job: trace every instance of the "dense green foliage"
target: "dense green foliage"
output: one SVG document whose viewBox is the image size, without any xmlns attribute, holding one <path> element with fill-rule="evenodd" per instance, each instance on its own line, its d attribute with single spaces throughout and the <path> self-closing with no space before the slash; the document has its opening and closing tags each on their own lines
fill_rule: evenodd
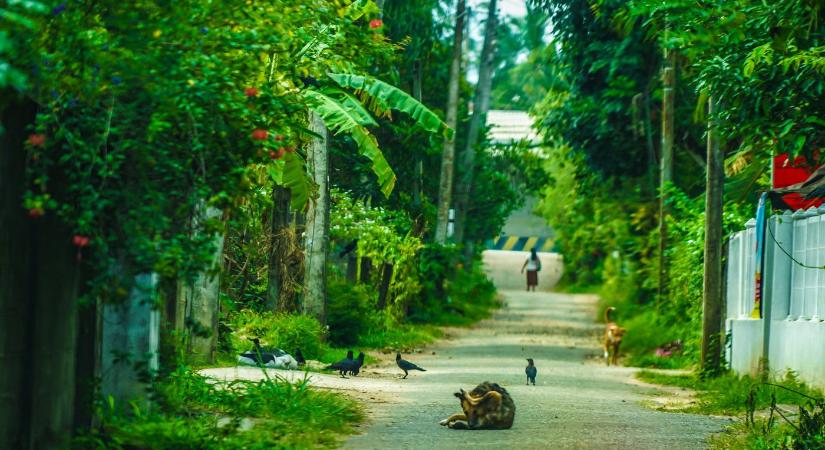
<svg viewBox="0 0 825 450">
<path fill-rule="evenodd" d="M 556 45 L 548 46 L 555 79 L 544 99 L 533 108 L 550 148 L 546 168 L 552 179 L 539 209 L 556 230 L 558 249 L 565 255 L 567 285 L 601 285 L 603 304 L 617 306 L 617 319 L 630 330 L 622 347 L 631 353 L 629 363 L 677 368 L 698 362 L 701 327 L 704 224 L 704 160 L 707 98 L 712 95 L 721 106 L 717 117 L 726 157 L 724 235 L 744 228 L 744 222 L 754 214 L 756 193 L 769 185 L 768 171 L 772 156 L 785 152 L 813 157 L 825 131 L 819 97 L 825 84 L 821 62 L 821 48 L 825 41 L 822 8 L 806 0 L 765 3 L 760 1 L 710 2 L 623 0 L 534 1 L 549 13 Z M 675 160 L 673 184 L 668 189 L 668 284 L 663 296 L 658 298 L 658 171 L 661 136 L 661 69 L 665 50 L 673 53 L 676 69 Z M 656 348 L 677 340 L 684 342 L 684 352 L 664 357 L 653 354 Z"/>
<path fill-rule="evenodd" d="M 332 432 L 345 432 L 358 415 L 349 402 L 284 381 L 215 385 L 176 367 L 187 335 L 217 336 L 221 364 L 250 348 L 249 338 L 321 361 L 340 358 L 339 346 L 412 349 L 441 336 L 437 325 L 471 324 L 498 306 L 495 290 L 477 266 L 468 271 L 455 264 L 458 247 L 431 245 L 442 141 L 455 133 L 459 148 L 463 148 L 464 123 L 452 131 L 442 123 L 448 73 L 452 20 L 440 2 L 384 1 L 383 10 L 372 0 L 229 1 L 219 2 L 138 0 L 134 1 L 5 1 L 0 8 L 0 108 L 4 114 L 23 105 L 36 111 L 36 118 L 17 134 L 30 136 L 13 150 L 26 153 L 26 189 L 19 205 L 35 226 L 43 222 L 64 224 L 84 277 L 80 290 L 89 305 L 127 300 L 135 274 L 156 273 L 159 277 L 156 303 L 161 313 L 163 350 L 151 408 L 123 418 L 101 407 L 102 428 L 86 436 L 91 446 L 181 448 L 248 448 L 332 446 Z M 306 162 L 318 134 L 307 128 L 312 112 L 329 128 L 330 180 L 334 190 L 331 218 L 327 324 L 298 313 L 302 294 L 304 212 L 318 194 Z M 507 177 L 523 174 L 520 168 L 504 171 L 512 159 L 486 152 L 479 156 L 471 214 L 477 217 L 466 234 L 477 243 L 496 235 L 522 194 Z M 218 330 L 192 326 L 181 286 L 220 272 L 221 292 Z M 275 266 L 287 274 L 279 279 L 296 301 L 276 312 L 270 300 Z M 255 429 L 271 427 L 256 444 L 236 427 L 238 417 L 252 417 Z M 460 117 L 467 117 L 470 85 L 461 79 Z M 352 262 L 348 255 L 335 256 L 354 241 L 355 278 L 347 270 Z M 318 414 L 337 417 L 317 429 Z M 215 422 L 222 414 L 233 419 L 225 428 Z M 283 430 L 302 427 L 308 430 L 285 436 Z M 263 403 L 266 395 L 280 398 L 270 406 Z"/>
</svg>

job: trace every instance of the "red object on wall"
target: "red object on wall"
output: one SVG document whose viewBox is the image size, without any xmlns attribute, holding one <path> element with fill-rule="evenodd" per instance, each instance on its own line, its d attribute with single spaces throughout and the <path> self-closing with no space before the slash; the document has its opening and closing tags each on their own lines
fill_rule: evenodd
<svg viewBox="0 0 825 450">
<path fill-rule="evenodd" d="M 804 157 L 800 156 L 796 157 L 793 162 L 789 161 L 788 155 L 784 153 L 774 157 L 774 165 L 773 188 L 782 188 L 805 181 L 819 166 L 813 167 L 809 165 Z M 784 202 L 791 206 L 794 210 L 820 206 L 825 199 L 820 198 L 807 200 L 797 193 L 791 193 L 783 195 Z"/>
</svg>

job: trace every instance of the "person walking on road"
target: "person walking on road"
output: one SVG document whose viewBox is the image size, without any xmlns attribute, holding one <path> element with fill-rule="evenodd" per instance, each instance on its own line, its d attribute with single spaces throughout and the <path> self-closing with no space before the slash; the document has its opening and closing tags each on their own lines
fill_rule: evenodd
<svg viewBox="0 0 825 450">
<path fill-rule="evenodd" d="M 541 269 L 541 262 L 538 256 L 535 247 L 531 251 L 530 257 L 527 259 L 522 267 L 521 272 L 527 271 L 526 279 L 527 283 L 527 291 L 531 291 L 531 286 L 534 293 L 538 282 L 538 273 Z"/>
</svg>

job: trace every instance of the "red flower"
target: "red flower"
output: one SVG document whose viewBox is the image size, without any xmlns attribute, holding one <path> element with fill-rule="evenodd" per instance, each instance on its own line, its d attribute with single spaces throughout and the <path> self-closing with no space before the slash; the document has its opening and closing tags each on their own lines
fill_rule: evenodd
<svg viewBox="0 0 825 450">
<path fill-rule="evenodd" d="M 266 140 L 268 137 L 268 131 L 263 129 L 256 129 L 251 133 L 251 138 L 254 140 L 260 140 L 258 141 Z"/>
<path fill-rule="evenodd" d="M 270 150 L 269 154 L 271 159 L 275 160 L 278 159 L 282 158 L 285 152 L 285 148 L 281 147 L 277 149 L 277 153 L 275 150 Z"/>
<path fill-rule="evenodd" d="M 37 207 L 39 208 L 32 208 L 28 210 L 28 216 L 32 218 L 37 218 L 42 217 L 45 213 L 44 209 Z"/>
<path fill-rule="evenodd" d="M 297 150 L 296 149 L 294 146 L 288 146 L 286 147 L 285 148 L 286 152 L 293 153 Z"/>
<path fill-rule="evenodd" d="M 31 134 L 28 139 L 28 143 L 33 146 L 37 147 L 41 147 L 45 145 L 46 141 L 46 136 L 43 134 L 38 134 Z"/>
<path fill-rule="evenodd" d="M 369 23 L 369 27 L 374 30 L 379 28 L 383 26 L 383 21 L 380 19 L 372 19 Z"/>
<path fill-rule="evenodd" d="M 259 95 L 259 89 L 255 87 L 248 87 L 244 90 L 244 94 L 248 97 L 255 97 Z"/>
<path fill-rule="evenodd" d="M 89 242 L 89 238 L 88 236 L 78 235 L 74 235 L 72 241 L 74 245 L 81 248 L 87 246 Z"/>
</svg>

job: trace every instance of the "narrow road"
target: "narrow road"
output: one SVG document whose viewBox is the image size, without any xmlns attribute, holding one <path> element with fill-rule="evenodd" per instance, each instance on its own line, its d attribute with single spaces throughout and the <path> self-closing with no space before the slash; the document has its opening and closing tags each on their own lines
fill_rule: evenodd
<svg viewBox="0 0 825 450">
<path fill-rule="evenodd" d="M 506 305 L 490 319 L 471 329 L 450 330 L 451 338 L 418 353 L 404 356 L 425 368 L 428 372 L 413 372 L 403 381 L 392 355 L 378 355 L 382 360 L 379 364 L 366 367 L 361 376 L 348 379 L 322 374 L 311 374 L 311 383 L 317 387 L 343 390 L 367 404 L 368 421 L 361 433 L 352 437 L 342 444 L 349 449 L 450 449 L 469 448 L 556 449 L 703 449 L 705 440 L 711 433 L 720 431 L 726 420 L 698 415 L 660 412 L 639 405 L 655 390 L 632 382 L 633 368 L 606 367 L 600 358 L 599 339 L 602 327 L 592 321 L 596 315 L 596 297 L 588 295 L 511 291 L 502 291 Z M 459 401 L 453 395 L 460 387 L 468 391 L 483 381 L 497 382 L 506 388 L 514 399 L 517 409 L 513 429 L 501 431 L 465 431 L 448 429 L 437 424 L 440 420 L 460 411 Z M 260 371 L 253 368 L 207 369 L 205 374 L 221 378 L 260 378 Z M 537 386 L 526 386 L 524 368 L 528 357 L 534 358 L 538 369 Z M 303 373 L 282 371 L 288 377 L 301 377 Z"/>
<path fill-rule="evenodd" d="M 492 318 L 433 349 L 436 354 L 410 355 L 410 359 L 426 368 L 428 372 L 415 372 L 407 379 L 398 381 L 404 390 L 383 392 L 395 401 L 371 406 L 372 421 L 361 435 L 354 436 L 345 445 L 346 449 L 454 449 L 461 448 L 566 449 L 692 449 L 703 448 L 707 435 L 721 430 L 723 420 L 704 416 L 654 411 L 639 405 L 650 389 L 627 383 L 635 369 L 606 367 L 596 357 L 599 353 L 597 337 L 602 327 L 592 323 L 597 300 L 592 296 L 504 291 L 507 306 Z M 438 425 L 438 421 L 460 410 L 458 399 L 451 395 L 460 388 L 468 390 L 485 380 L 501 383 L 513 397 L 517 408 L 515 423 L 510 431 L 463 431 L 447 429 Z M 539 371 L 536 386 L 527 386 L 523 370 L 528 356 L 534 358 Z"/>
</svg>

